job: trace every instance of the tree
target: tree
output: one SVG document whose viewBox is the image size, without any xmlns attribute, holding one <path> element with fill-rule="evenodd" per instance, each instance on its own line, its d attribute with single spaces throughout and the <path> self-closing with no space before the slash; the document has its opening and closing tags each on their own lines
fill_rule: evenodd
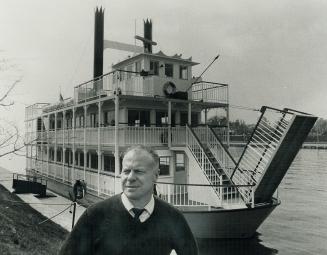
<svg viewBox="0 0 327 255">
<path fill-rule="evenodd" d="M 18 153 L 25 145 L 22 137 L 16 124 L 10 121 L 4 120 L 6 119 L 1 119 L 0 122 L 0 157 L 2 157 L 12 153 L 18 155 L 23 155 Z M 0 97 L 0 110 L 7 110 L 10 106 L 14 105 L 14 101 L 10 100 L 10 94 L 18 83 L 21 81 L 21 78 L 14 80 L 11 84 Z"/>
</svg>

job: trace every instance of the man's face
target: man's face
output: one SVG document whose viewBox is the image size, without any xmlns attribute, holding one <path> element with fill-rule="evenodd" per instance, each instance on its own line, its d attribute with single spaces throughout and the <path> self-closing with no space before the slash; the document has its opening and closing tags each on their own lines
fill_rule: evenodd
<svg viewBox="0 0 327 255">
<path fill-rule="evenodd" d="M 131 201 L 142 203 L 144 202 L 148 202 L 153 192 L 153 185 L 156 180 L 158 176 L 158 170 L 153 168 L 155 168 L 153 160 L 150 154 L 143 150 L 132 150 L 127 153 L 123 159 L 122 165 L 122 169 L 121 178 L 122 189 L 124 193 Z"/>
</svg>

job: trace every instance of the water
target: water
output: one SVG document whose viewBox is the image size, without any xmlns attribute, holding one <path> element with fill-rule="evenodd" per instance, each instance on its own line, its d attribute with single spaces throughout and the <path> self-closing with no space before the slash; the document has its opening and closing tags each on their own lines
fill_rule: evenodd
<svg viewBox="0 0 327 255">
<path fill-rule="evenodd" d="M 208 241 L 199 243 L 201 254 L 228 254 L 232 255 L 247 254 L 258 254 L 263 255 L 280 254 L 284 255 L 303 254 L 319 254 L 323 255 L 327 254 L 327 154 L 327 150 L 318 150 L 302 149 L 298 154 L 279 187 L 279 196 L 282 202 L 265 221 L 258 230 L 256 235 L 253 239 L 239 240 L 230 240 Z"/>
<path fill-rule="evenodd" d="M 279 188 L 279 194 L 282 204 L 275 209 L 258 230 L 257 234 L 254 238 L 241 240 L 213 240 L 203 241 L 199 243 L 201 254 L 207 255 L 216 254 L 227 254 L 231 255 L 250 254 L 269 255 L 273 254 L 290 255 L 297 254 L 295 255 L 306 254 L 323 255 L 327 254 L 327 150 L 317 150 L 303 149 L 298 154 L 283 180 Z"/>
</svg>

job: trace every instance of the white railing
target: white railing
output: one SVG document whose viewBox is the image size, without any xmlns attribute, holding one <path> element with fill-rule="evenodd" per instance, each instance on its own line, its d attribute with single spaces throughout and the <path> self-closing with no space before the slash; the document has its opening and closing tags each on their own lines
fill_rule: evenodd
<svg viewBox="0 0 327 255">
<path fill-rule="evenodd" d="M 71 184 L 73 183 L 72 168 L 65 165 L 64 168 L 64 181 Z"/>
<path fill-rule="evenodd" d="M 86 144 L 91 145 L 97 145 L 98 143 L 98 128 L 86 128 Z"/>
<path fill-rule="evenodd" d="M 48 176 L 55 178 L 57 174 L 57 165 L 54 163 L 49 163 L 49 169 Z"/>
<path fill-rule="evenodd" d="M 171 204 L 175 206 L 182 207 L 186 206 L 189 207 L 200 207 L 202 209 L 207 207 L 208 210 L 217 209 L 222 207 L 227 208 L 235 206 L 240 207 L 244 207 L 243 201 L 238 195 L 237 187 L 229 186 L 228 185 L 222 186 L 213 187 L 209 185 L 191 184 L 175 184 L 171 183 L 157 182 L 156 186 L 157 194 L 160 198 Z M 221 200 L 217 199 L 214 189 L 219 189 L 223 199 Z"/>
<path fill-rule="evenodd" d="M 110 145 L 114 146 L 115 140 L 115 127 L 113 126 L 109 126 L 111 127 L 101 127 L 100 130 L 101 144 L 104 145 Z M 120 138 L 119 141 L 121 141 Z"/>
<path fill-rule="evenodd" d="M 255 129 L 239 160 L 232 176 L 233 182 L 238 185 L 248 184 L 257 185 L 258 182 L 264 174 L 268 165 L 278 149 L 280 143 L 287 132 L 289 124 L 292 122 L 293 115 L 285 112 L 268 109 L 264 109 Z M 240 192 L 247 203 L 252 202 L 252 194 L 250 189 L 244 187 L 240 188 Z"/>
<path fill-rule="evenodd" d="M 72 144 L 74 140 L 73 133 L 73 129 L 65 129 L 64 131 L 64 135 L 65 143 L 68 144 Z"/>
<path fill-rule="evenodd" d="M 105 75 L 101 77 L 82 84 L 75 87 L 75 97 L 78 102 L 92 98 L 99 97 L 103 95 L 111 96 L 114 95 L 114 91 L 119 88 L 120 93 L 124 95 L 143 96 L 154 96 L 154 86 L 153 82 L 150 82 L 140 76 L 136 76 L 135 74 L 131 75 L 127 78 L 128 73 L 116 71 L 115 73 L 110 73 Z M 123 75 L 125 77 L 121 79 Z"/>
<path fill-rule="evenodd" d="M 185 146 L 186 144 L 186 126 L 181 126 L 183 127 L 173 127 L 171 128 L 172 138 L 171 137 L 172 145 L 175 146 Z"/>
<path fill-rule="evenodd" d="M 104 175 L 105 174 L 100 174 L 100 195 L 102 194 L 108 196 L 113 196 L 115 193 L 115 180 L 114 176 Z M 118 178 L 116 180 L 116 185 L 119 186 L 119 190 L 120 188 L 120 182 Z"/>
<path fill-rule="evenodd" d="M 228 103 L 228 85 L 226 84 L 222 84 L 210 82 L 201 81 L 201 82 L 194 83 L 192 86 L 192 100 L 201 100 L 204 102 L 211 102 Z"/>
<path fill-rule="evenodd" d="M 201 126 L 199 127 L 193 128 L 193 130 L 201 142 L 207 146 L 210 150 L 221 167 L 226 175 L 230 178 L 235 168 L 236 164 L 232 157 L 224 147 L 224 146 L 216 137 L 212 130 L 207 126 Z"/>
<path fill-rule="evenodd" d="M 49 144 L 54 143 L 55 143 L 55 131 L 53 130 L 49 130 L 48 132 L 48 136 L 47 139 L 48 137 L 48 142 Z"/>
<path fill-rule="evenodd" d="M 160 146 L 164 145 L 167 146 L 168 142 L 168 127 L 150 127 L 120 126 L 118 133 L 118 141 L 120 146 L 127 146 L 141 144 L 151 146 Z M 93 128 L 75 128 L 75 135 L 73 138 L 73 129 L 67 129 L 62 132 L 62 130 L 57 130 L 57 144 L 62 144 L 64 134 L 65 144 L 71 144 L 75 143 L 80 145 L 84 144 L 84 129 L 86 133 L 86 145 L 98 145 L 98 127 Z M 115 142 L 115 129 L 114 125 L 109 127 L 100 127 L 100 143 L 103 145 L 113 146 Z M 172 145 L 179 146 L 185 146 L 186 138 L 186 127 L 171 127 L 171 139 Z M 49 131 L 48 142 L 50 143 L 54 143 L 55 131 Z"/>
<path fill-rule="evenodd" d="M 75 136 L 73 138 L 73 143 L 82 145 L 83 143 L 84 145 L 84 128 L 76 128 L 75 131 Z"/>
<path fill-rule="evenodd" d="M 119 131 L 124 133 L 124 144 L 127 145 L 135 145 L 140 144 L 152 146 L 150 145 L 164 145 L 168 143 L 168 128 L 166 127 L 133 127 L 129 126 L 121 129 Z"/>
<path fill-rule="evenodd" d="M 222 176 L 219 175 L 209 159 L 208 158 L 203 148 L 196 138 L 193 134 L 191 129 L 187 126 L 186 129 L 186 144 L 188 148 L 189 148 L 204 174 L 211 185 L 217 185 L 221 183 L 222 183 Z M 220 189 L 213 188 L 219 199 L 221 199 Z"/>
<path fill-rule="evenodd" d="M 221 141 L 223 144 L 227 145 L 228 139 L 228 131 L 227 127 L 214 127 L 216 128 L 211 128 L 213 131 Z"/>
</svg>

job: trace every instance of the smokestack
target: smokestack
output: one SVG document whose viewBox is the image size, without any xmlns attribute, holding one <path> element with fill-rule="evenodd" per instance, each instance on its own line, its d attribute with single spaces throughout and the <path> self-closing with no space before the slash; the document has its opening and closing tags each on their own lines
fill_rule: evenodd
<svg viewBox="0 0 327 255">
<path fill-rule="evenodd" d="M 144 21 L 144 38 L 150 41 L 152 41 L 152 22 L 150 18 L 150 20 L 146 19 L 148 20 Z M 152 44 L 148 43 L 149 42 L 144 41 L 144 48 L 145 52 L 152 53 Z"/>
<path fill-rule="evenodd" d="M 95 78 L 99 76 L 103 75 L 103 60 L 104 40 L 104 10 L 101 6 L 99 10 L 96 6 L 95 15 L 95 19 L 94 40 L 94 73 L 93 77 Z M 95 89 L 99 89 L 101 88 L 97 88 L 96 84 L 94 85 Z"/>
</svg>

